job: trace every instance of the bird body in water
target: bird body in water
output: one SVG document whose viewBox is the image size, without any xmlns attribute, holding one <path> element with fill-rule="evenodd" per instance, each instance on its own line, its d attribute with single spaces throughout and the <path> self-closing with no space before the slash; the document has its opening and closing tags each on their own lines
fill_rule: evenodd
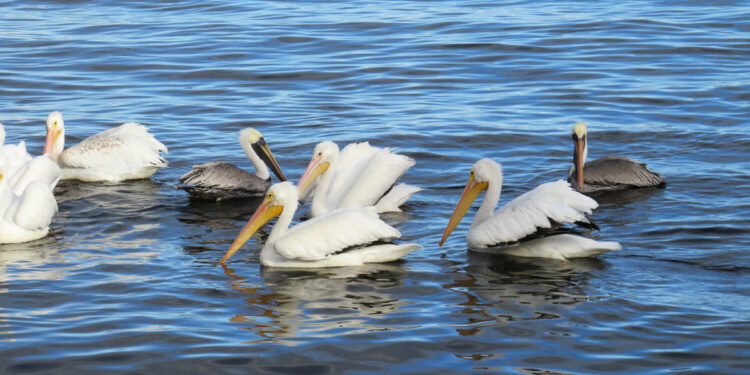
<svg viewBox="0 0 750 375">
<path fill-rule="evenodd" d="M 250 173 L 232 164 L 222 161 L 215 161 L 193 166 L 192 170 L 183 175 L 180 179 L 180 187 L 188 192 L 192 198 L 211 200 L 239 199 L 263 196 L 271 184 L 271 178 L 268 169 L 269 167 L 281 181 L 287 181 L 264 138 L 259 131 L 252 128 L 246 128 L 239 132 L 239 141 L 246 155 L 254 165 L 256 170 L 255 174 Z"/>
<path fill-rule="evenodd" d="M 586 126 L 583 122 L 579 122 L 573 127 L 572 136 L 574 143 L 574 165 L 569 169 L 568 180 L 575 189 L 585 194 L 612 191 L 622 189 L 646 187 L 664 187 L 666 183 L 662 175 L 647 168 L 646 164 L 623 156 L 607 156 L 590 162 L 586 162 L 588 150 L 588 140 Z"/>
<path fill-rule="evenodd" d="M 493 212 L 499 200 L 502 184 L 502 170 L 501 165 L 490 159 L 481 159 L 474 164 L 471 170 L 469 180 L 445 230 L 439 245 L 443 244 L 456 227 L 480 193 L 486 191 L 483 201 L 472 222 L 467 238 L 469 250 L 487 253 L 503 253 L 507 255 L 561 259 L 595 256 L 613 250 L 620 250 L 620 245 L 615 242 L 596 241 L 581 235 L 575 228 L 565 228 L 578 226 L 589 229 L 598 228 L 585 217 L 599 205 L 593 199 L 575 191 L 564 181 L 560 180 L 543 184 L 514 199 L 497 211 Z M 522 247 L 517 246 L 533 241 L 535 245 Z"/>
</svg>

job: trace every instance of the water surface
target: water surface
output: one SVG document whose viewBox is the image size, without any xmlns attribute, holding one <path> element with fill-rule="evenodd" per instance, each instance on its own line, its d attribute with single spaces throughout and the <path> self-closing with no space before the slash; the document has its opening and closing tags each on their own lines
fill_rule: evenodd
<svg viewBox="0 0 750 375">
<path fill-rule="evenodd" d="M 45 373 L 450 373 L 747 373 L 750 369 L 749 235 L 750 85 L 750 12 L 744 2 L 650 1 L 592 2 L 317 2 L 207 1 L 131 2 L 0 1 L 0 121 L 5 124 L 9 143 L 25 140 L 31 153 L 42 152 L 46 114 L 57 109 L 65 114 L 68 144 L 125 121 L 142 122 L 170 149 L 168 166 L 149 180 L 116 185 L 66 182 L 56 189 L 60 211 L 52 223 L 53 235 L 33 243 L 0 246 L 0 372 L 8 374 Z M 260 267 L 258 257 L 267 228 L 251 240 L 223 269 L 218 262 L 258 203 L 193 203 L 174 185 L 192 164 L 221 159 L 251 169 L 237 142 L 237 131 L 250 125 L 263 132 L 288 177 L 297 180 L 318 141 L 345 143 L 367 140 L 378 146 L 393 147 L 418 161 L 403 180 L 425 188 L 405 206 L 405 213 L 384 215 L 386 220 L 424 248 L 398 263 L 316 271 L 277 270 Z M 561 261 L 488 256 L 466 252 L 467 218 L 442 248 L 436 246 L 474 161 L 489 156 L 504 165 L 503 203 L 541 183 L 565 177 L 572 160 L 571 126 L 578 120 L 589 123 L 590 158 L 619 153 L 643 161 L 666 177 L 669 186 L 602 197 L 593 218 L 602 229 L 595 237 L 621 242 L 623 250 L 593 259 Z"/>
</svg>

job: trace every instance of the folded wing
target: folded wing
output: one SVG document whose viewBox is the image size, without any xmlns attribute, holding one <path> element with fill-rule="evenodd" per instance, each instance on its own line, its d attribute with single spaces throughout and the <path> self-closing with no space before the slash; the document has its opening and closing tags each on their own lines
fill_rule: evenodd
<svg viewBox="0 0 750 375">
<path fill-rule="evenodd" d="M 288 259 L 311 260 L 320 260 L 349 248 L 353 248 L 379 241 L 386 241 L 400 237 L 400 232 L 379 219 L 375 207 L 359 207 L 335 210 L 326 215 L 314 218 L 293 227 L 285 235 L 274 242 L 275 249 L 279 254 Z M 325 232 L 325 236 L 319 235 Z"/>
</svg>

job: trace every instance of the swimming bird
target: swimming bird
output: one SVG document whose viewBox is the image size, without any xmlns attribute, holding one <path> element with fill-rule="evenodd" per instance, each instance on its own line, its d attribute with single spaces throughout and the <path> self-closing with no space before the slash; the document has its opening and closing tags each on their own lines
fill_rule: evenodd
<svg viewBox="0 0 750 375">
<path fill-rule="evenodd" d="M 506 248 L 509 255 L 565 259 L 569 258 L 594 256 L 612 250 L 621 249 L 617 242 L 600 242 L 591 240 L 581 236 L 569 236 L 565 238 L 566 246 L 552 246 L 528 252 L 515 252 L 512 246 L 522 242 L 552 235 L 568 235 L 575 232 L 562 226 L 568 224 L 577 225 L 587 228 L 597 228 L 585 215 L 591 213 L 598 205 L 594 200 L 573 190 L 567 182 L 560 180 L 543 184 L 513 200 L 494 213 L 492 212 L 499 200 L 502 183 L 502 170 L 500 164 L 490 159 L 482 159 L 474 163 L 464 191 L 451 217 L 440 242 L 440 247 L 456 227 L 478 195 L 486 189 L 486 195 L 472 222 L 467 238 L 469 250 L 484 252 L 496 252 L 497 248 Z"/>
<path fill-rule="evenodd" d="M 60 112 L 56 111 L 49 114 L 47 121 L 47 135 L 44 153 L 59 164 L 63 172 L 63 179 L 75 179 L 85 181 L 97 181 L 118 182 L 126 180 L 150 178 L 160 168 L 166 167 L 168 163 L 159 152 L 167 153 L 167 147 L 158 141 L 150 134 L 145 126 L 137 123 L 126 123 L 86 138 L 77 145 L 63 150 L 65 137 L 63 116 Z"/>
<path fill-rule="evenodd" d="M 339 209 L 288 228 L 298 206 L 299 195 L 297 188 L 289 182 L 281 182 L 270 187 L 261 204 L 239 234 L 221 261 L 223 265 L 260 227 L 274 217 L 279 216 L 260 253 L 260 263 L 265 266 L 303 268 L 316 268 L 360 265 L 367 263 L 383 263 L 397 260 L 422 247 L 416 244 L 398 244 L 389 242 L 401 236 L 400 232 L 379 219 L 375 207 L 358 207 Z"/>
<path fill-rule="evenodd" d="M 42 238 L 48 234 L 51 221 L 58 208 L 52 190 L 49 185 L 41 181 L 32 181 L 28 183 L 20 196 L 14 193 L 10 182 L 0 171 L 0 244 L 27 242 Z"/>
<path fill-rule="evenodd" d="M 179 186 L 195 198 L 214 200 L 255 197 L 262 196 L 271 185 L 271 179 L 267 166 L 269 166 L 276 176 L 282 181 L 287 181 L 264 138 L 259 131 L 252 128 L 247 128 L 239 131 L 239 138 L 240 144 L 246 155 L 254 165 L 256 173 L 252 174 L 233 165 L 222 161 L 211 162 L 193 166 L 192 170 L 180 177 L 180 182 L 185 185 Z"/>
<path fill-rule="evenodd" d="M 588 148 L 586 124 L 579 122 L 573 126 L 572 135 L 574 143 L 574 165 L 569 169 L 568 180 L 575 189 L 583 193 L 601 192 L 629 188 L 649 187 L 654 186 L 663 187 L 666 183 L 661 175 L 647 168 L 646 164 L 623 156 L 608 156 L 586 163 Z"/>
<path fill-rule="evenodd" d="M 318 177 L 310 209 L 311 216 L 316 217 L 338 208 L 375 206 L 378 212 L 400 212 L 399 207 L 421 188 L 405 184 L 393 185 L 415 162 L 411 158 L 391 152 L 389 148 L 378 148 L 372 146 L 367 142 L 349 144 L 340 153 L 338 147 L 334 142 L 326 141 L 316 145 L 311 159 L 297 186 L 302 196 Z"/>
</svg>

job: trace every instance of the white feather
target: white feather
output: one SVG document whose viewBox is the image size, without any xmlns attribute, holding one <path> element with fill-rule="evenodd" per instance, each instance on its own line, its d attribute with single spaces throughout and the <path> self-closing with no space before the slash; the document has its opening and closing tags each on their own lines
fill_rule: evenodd
<svg viewBox="0 0 750 375">
<path fill-rule="evenodd" d="M 17 172 L 10 179 L 14 194 L 20 196 L 29 184 L 35 181 L 41 182 L 47 185 L 51 191 L 55 188 L 62 175 L 61 168 L 46 155 L 41 155 L 32 159 L 17 170 Z"/>
<path fill-rule="evenodd" d="M 553 221 L 559 224 L 567 224 L 579 221 L 589 222 L 585 214 L 590 214 L 598 205 L 594 200 L 573 190 L 567 182 L 560 180 L 543 184 L 513 200 L 497 211 L 491 218 L 472 228 L 467 239 L 470 247 L 484 247 L 500 243 L 516 241 L 535 232 L 540 228 L 550 228 Z"/>
<path fill-rule="evenodd" d="M 127 123 L 120 126 L 89 137 L 77 145 L 64 150 L 60 157 L 60 161 L 63 169 L 65 179 L 79 179 L 87 181 L 98 181 L 102 180 L 114 182 L 129 179 L 150 177 L 156 170 L 168 166 L 166 161 L 159 152 L 167 152 L 167 148 L 150 134 L 145 126 L 135 123 Z"/>
<path fill-rule="evenodd" d="M 53 194 L 48 184 L 38 181 L 32 181 L 26 188 L 20 198 L 19 204 L 13 218 L 16 225 L 26 229 L 33 230 L 48 228 L 51 221 L 54 215 L 57 211 L 57 205 Z"/>
<path fill-rule="evenodd" d="M 16 178 L 17 173 L 30 161 L 32 160 L 32 156 L 26 151 L 25 141 L 21 141 L 16 145 L 0 145 L 0 169 L 9 179 Z"/>
<path fill-rule="evenodd" d="M 374 207 L 363 207 L 361 208 L 346 208 L 333 211 L 324 216 L 317 217 L 297 225 L 292 228 L 281 238 L 275 241 L 274 247 L 279 254 L 288 259 L 315 260 L 321 260 L 329 255 L 355 245 L 362 245 L 381 240 L 398 239 L 401 235 L 399 231 L 380 220 Z"/>
<path fill-rule="evenodd" d="M 402 183 L 394 186 L 392 189 L 377 202 L 376 207 L 378 213 L 389 212 L 401 212 L 400 206 L 404 204 L 413 194 L 422 190 L 422 188 L 415 186 Z"/>
<path fill-rule="evenodd" d="M 414 160 L 406 156 L 394 153 L 388 148 L 381 148 L 373 147 L 367 142 L 349 144 L 339 154 L 337 145 L 331 142 L 324 142 L 316 146 L 316 154 L 322 150 L 323 154 L 322 161 L 331 163 L 328 170 L 322 174 L 317 182 L 310 212 L 312 216 L 318 216 L 339 208 L 377 206 L 378 212 L 399 211 L 397 202 L 404 203 L 416 190 L 412 189 L 410 195 L 404 190 L 398 190 L 399 195 L 393 194 L 381 205 L 379 201 L 405 172 L 415 164 Z"/>
<path fill-rule="evenodd" d="M 598 241 L 581 236 L 569 234 L 560 234 L 524 242 L 514 246 L 499 248 L 476 248 L 472 251 L 490 254 L 498 254 L 527 257 L 536 257 L 558 259 L 562 260 L 567 259 L 587 257 L 594 257 L 607 252 L 621 249 L 620 244 L 616 242 L 604 241 Z"/>
<path fill-rule="evenodd" d="M 53 194 L 48 184 L 38 181 L 30 182 L 20 197 L 14 194 L 8 181 L 3 178 L 0 182 L 0 235 L 0 243 L 15 243 L 32 241 L 46 236 L 49 231 L 49 225 L 57 209 L 57 205 Z"/>
</svg>

